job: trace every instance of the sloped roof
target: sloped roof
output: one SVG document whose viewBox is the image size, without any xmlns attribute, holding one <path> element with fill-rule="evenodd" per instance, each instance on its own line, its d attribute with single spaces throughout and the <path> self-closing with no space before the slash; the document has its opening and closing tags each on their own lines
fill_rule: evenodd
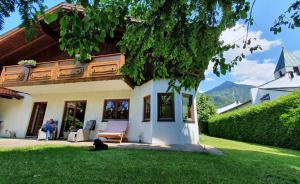
<svg viewBox="0 0 300 184">
<path fill-rule="evenodd" d="M 294 55 L 289 52 L 288 51 L 287 49 L 283 48 L 279 59 L 274 72 L 275 73 L 280 70 L 286 67 L 300 66 L 300 60 L 297 59 Z"/>
<path fill-rule="evenodd" d="M 279 78 L 268 82 L 257 87 L 260 89 L 270 89 L 291 88 L 300 88 L 300 76 L 296 75 L 291 79 L 288 75 L 286 75 L 284 76 Z"/>
<path fill-rule="evenodd" d="M 7 32 L 0 36 L 0 65 L 6 65 L 17 64 L 12 62 L 12 61 L 16 62 L 22 59 L 27 59 L 42 50 L 47 48 L 52 45 L 53 45 L 59 42 L 51 37 L 51 36 L 44 32 L 41 26 L 38 27 L 37 33 L 34 38 L 30 41 L 26 41 L 25 36 L 25 28 L 20 26 Z M 58 9 L 63 9 L 67 10 L 75 6 L 67 3 L 61 3 L 56 6 L 50 9 L 45 12 L 47 14 L 53 12 Z M 54 30 L 59 25 L 55 23 L 51 23 L 54 25 L 48 25 Z M 40 17 L 40 20 L 43 20 L 43 17 Z"/>
<path fill-rule="evenodd" d="M 4 98 L 13 99 L 11 98 L 21 99 L 24 97 L 22 96 L 16 91 L 5 88 L 0 87 L 0 98 Z"/>
<path fill-rule="evenodd" d="M 217 113 L 220 114 L 230 111 L 234 109 L 240 108 L 239 107 L 249 103 L 252 101 L 250 100 L 247 101 L 242 103 L 239 101 L 237 101 L 224 107 L 217 109 Z"/>
</svg>

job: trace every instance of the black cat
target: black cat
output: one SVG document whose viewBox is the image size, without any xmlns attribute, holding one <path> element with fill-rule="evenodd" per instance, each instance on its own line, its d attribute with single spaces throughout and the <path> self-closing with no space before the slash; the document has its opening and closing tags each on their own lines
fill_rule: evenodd
<svg viewBox="0 0 300 184">
<path fill-rule="evenodd" d="M 94 145 L 94 149 L 89 150 L 92 151 L 97 151 L 104 150 L 108 150 L 108 145 L 103 143 L 100 139 L 95 139 L 93 145 Z"/>
</svg>

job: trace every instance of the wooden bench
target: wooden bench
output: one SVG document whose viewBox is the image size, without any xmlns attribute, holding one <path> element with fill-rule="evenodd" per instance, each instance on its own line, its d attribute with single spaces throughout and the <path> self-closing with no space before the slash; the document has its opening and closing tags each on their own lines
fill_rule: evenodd
<svg viewBox="0 0 300 184">
<path fill-rule="evenodd" d="M 128 121 L 108 121 L 105 130 L 99 131 L 101 132 L 97 134 L 98 139 L 99 138 L 106 138 L 107 140 L 110 139 L 117 139 L 120 144 L 122 142 L 124 138 L 127 138 L 127 135 Z"/>
</svg>

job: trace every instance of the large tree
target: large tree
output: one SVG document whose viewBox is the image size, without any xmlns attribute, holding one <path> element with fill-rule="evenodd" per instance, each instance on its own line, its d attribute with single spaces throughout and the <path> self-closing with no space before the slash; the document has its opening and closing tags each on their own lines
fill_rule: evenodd
<svg viewBox="0 0 300 184">
<path fill-rule="evenodd" d="M 170 86 L 177 90 L 183 88 L 197 88 L 200 81 L 204 79 L 204 72 L 207 68 L 210 61 L 214 64 L 214 73 L 218 75 L 226 73 L 244 57 L 243 52 L 236 56 L 232 61 L 225 61 L 224 52 L 239 46 L 234 43 L 230 44 L 225 44 L 220 38 L 221 33 L 225 30 L 234 27 L 238 21 L 245 20 L 249 26 L 253 21 L 251 17 L 251 4 L 245 0 L 131 0 L 67 0 L 68 3 L 72 3 L 76 5 L 71 11 L 63 12 L 65 16 L 58 16 L 58 11 L 45 16 L 45 22 L 50 23 L 59 19 L 60 23 L 60 46 L 61 50 L 65 51 L 77 61 L 86 61 L 95 52 L 99 51 L 99 44 L 104 42 L 106 37 L 114 37 L 114 32 L 117 28 L 125 31 L 118 44 L 122 52 L 127 54 L 127 61 L 121 72 L 127 75 L 138 84 L 142 83 L 146 80 L 145 76 L 144 65 L 153 67 L 153 73 L 151 77 L 155 79 L 162 78 L 166 78 L 170 79 Z M 43 0 L 9 0 L 0 2 L 0 26 L 3 25 L 3 16 L 7 16 L 18 7 L 20 11 L 25 24 L 31 34 L 34 29 L 32 29 L 38 20 L 37 16 L 44 12 Z M 246 37 L 244 40 L 244 47 L 251 44 L 251 40 Z M 252 51 L 259 48 L 258 44 L 257 46 L 249 48 Z"/>
</svg>

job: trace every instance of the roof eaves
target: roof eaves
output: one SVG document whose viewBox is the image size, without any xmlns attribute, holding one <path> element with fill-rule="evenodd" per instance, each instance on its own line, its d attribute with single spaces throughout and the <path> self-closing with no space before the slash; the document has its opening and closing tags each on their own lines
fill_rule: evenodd
<svg viewBox="0 0 300 184">
<path fill-rule="evenodd" d="M 8 30 L 10 31 L 3 33 L 5 34 L 0 35 L 0 41 L 6 40 L 5 39 L 10 37 L 21 31 L 25 30 L 25 28 L 20 26 L 19 26 L 15 28 L 11 29 L 13 30 Z M 51 8 L 44 13 L 46 14 L 51 13 L 60 8 L 64 9 L 69 10 L 74 7 L 76 6 L 68 3 L 63 2 Z M 42 16 L 41 19 L 43 18 Z"/>
</svg>

